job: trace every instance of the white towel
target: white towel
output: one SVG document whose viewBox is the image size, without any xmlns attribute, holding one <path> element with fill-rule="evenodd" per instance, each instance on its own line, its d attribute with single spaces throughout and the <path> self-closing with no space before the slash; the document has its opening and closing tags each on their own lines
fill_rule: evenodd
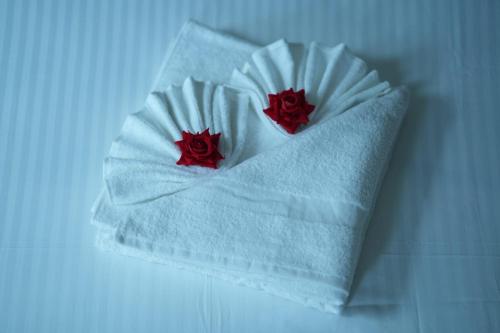
<svg viewBox="0 0 500 333">
<path fill-rule="evenodd" d="M 406 110 L 407 95 L 403 89 L 391 89 L 383 83 L 343 46 L 331 49 L 313 44 L 308 48 L 280 41 L 254 53 L 240 72 L 236 71 L 230 82 L 250 95 L 254 104 L 249 114 L 245 113 L 246 98 L 231 88 L 199 83 L 188 79 L 182 88 L 168 88 L 181 92 L 179 100 L 160 91 L 152 95 L 143 111 L 129 118 L 118 140 L 114 143 L 105 166 L 106 191 L 101 195 L 94 208 L 93 222 L 99 227 L 98 244 L 108 249 L 201 272 L 254 287 L 325 311 L 336 312 L 345 304 L 370 215 L 399 126 Z M 169 148 L 183 126 L 197 132 L 215 124 L 206 119 L 231 119 L 218 127 L 228 140 L 222 147 L 229 160 L 217 170 L 201 170 L 190 167 L 174 167 L 175 150 Z M 290 135 L 261 114 L 266 102 L 264 95 L 290 88 L 307 88 L 307 98 L 318 107 L 311 116 L 311 120 L 298 134 Z M 190 62 L 201 56 L 190 47 L 173 47 L 169 58 Z M 202 36 L 215 33 L 189 23 L 192 41 L 206 40 Z M 169 122 L 165 115 L 181 115 L 195 115 L 192 122 Z M 216 39 L 229 51 L 238 45 L 220 36 Z M 200 91 L 210 91 L 205 95 L 184 93 L 190 87 L 198 87 Z M 179 64 L 169 71 L 180 77 L 186 66 Z M 206 103 L 204 96 L 218 96 L 220 103 Z M 226 66 L 212 58 L 213 66 L 221 70 Z M 189 44 L 189 37 L 183 28 L 184 37 L 177 39 Z M 192 108 L 172 101 L 182 101 L 199 107 Z M 239 131 L 246 120 L 248 134 Z M 217 76 L 230 78 L 231 69 Z M 210 75 L 198 74 L 201 79 L 210 79 Z M 213 53 L 221 48 L 215 43 Z"/>
</svg>

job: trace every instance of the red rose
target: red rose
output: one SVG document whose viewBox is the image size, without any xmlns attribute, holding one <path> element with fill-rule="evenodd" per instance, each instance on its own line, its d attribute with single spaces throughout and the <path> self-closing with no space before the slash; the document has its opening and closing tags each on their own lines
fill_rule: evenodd
<svg viewBox="0 0 500 333">
<path fill-rule="evenodd" d="M 285 90 L 277 94 L 268 94 L 269 102 L 270 106 L 266 109 L 264 111 L 268 116 L 284 128 L 289 133 L 294 134 L 299 126 L 302 124 L 307 124 L 309 121 L 308 115 L 315 109 L 314 105 L 308 104 L 305 98 L 305 93 L 304 89 L 294 92 L 292 88 Z"/>
<path fill-rule="evenodd" d="M 184 131 L 182 133 L 182 140 L 177 141 L 175 142 L 181 151 L 181 155 L 176 164 L 189 166 L 192 165 L 197 165 L 216 169 L 218 161 L 224 158 L 217 149 L 221 133 L 218 133 L 211 135 L 208 128 L 201 133 L 192 133 Z"/>
</svg>

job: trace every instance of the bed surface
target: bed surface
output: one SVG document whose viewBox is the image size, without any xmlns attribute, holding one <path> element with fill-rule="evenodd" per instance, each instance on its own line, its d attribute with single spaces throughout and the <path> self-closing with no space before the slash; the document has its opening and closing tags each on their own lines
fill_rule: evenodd
<svg viewBox="0 0 500 333">
<path fill-rule="evenodd" d="M 28 1 L 0 0 L 0 332 L 429 332 L 500 332 L 500 108 L 496 106 L 500 84 L 500 3 L 496 1 L 395 1 L 281 1 L 115 1 Z M 261 45 L 284 37 L 291 41 L 309 42 L 314 40 L 330 45 L 344 42 L 392 84 L 407 84 L 411 93 L 410 110 L 405 119 L 366 239 L 348 307 L 341 316 L 323 313 L 250 289 L 190 273 L 100 251 L 94 247 L 95 229 L 89 224 L 90 208 L 101 187 L 101 162 L 126 115 L 140 108 L 159 70 L 168 46 L 188 17 Z"/>
</svg>

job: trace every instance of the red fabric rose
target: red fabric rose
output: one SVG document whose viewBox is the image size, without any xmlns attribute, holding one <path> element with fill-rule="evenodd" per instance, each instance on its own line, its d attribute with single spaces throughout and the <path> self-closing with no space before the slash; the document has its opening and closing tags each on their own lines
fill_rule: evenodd
<svg viewBox="0 0 500 333">
<path fill-rule="evenodd" d="M 264 111 L 268 116 L 284 128 L 289 133 L 294 134 L 301 124 L 307 124 L 309 121 L 308 115 L 314 110 L 315 106 L 307 103 L 304 89 L 294 92 L 292 88 L 288 89 L 276 94 L 268 94 L 269 102 L 270 106 L 266 109 Z"/>
<path fill-rule="evenodd" d="M 208 128 L 201 133 L 192 133 L 184 131 L 182 133 L 182 140 L 180 140 L 175 142 L 181 151 L 181 155 L 176 164 L 189 166 L 191 165 L 195 165 L 212 168 L 216 169 L 218 161 L 224 158 L 218 150 L 218 144 L 221 133 L 218 133 L 211 135 Z"/>
</svg>

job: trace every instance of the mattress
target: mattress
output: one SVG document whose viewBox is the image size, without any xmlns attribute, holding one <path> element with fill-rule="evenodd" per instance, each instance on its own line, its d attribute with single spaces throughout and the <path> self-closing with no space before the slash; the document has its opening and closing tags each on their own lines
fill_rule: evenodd
<svg viewBox="0 0 500 333">
<path fill-rule="evenodd" d="M 500 82 L 499 38 L 500 4 L 495 1 L 334 1 L 125 1 L 24 1 L 0 0 L 0 332 L 421 332 L 500 332 L 500 149 L 500 114 L 495 103 Z M 329 45 L 345 42 L 386 80 L 410 87 L 411 100 L 363 247 L 348 306 L 341 315 L 326 314 L 261 292 L 193 273 L 98 251 L 94 246 L 94 231 L 88 222 L 92 204 L 101 187 L 101 162 L 127 114 L 139 110 L 159 71 L 169 45 L 185 21 L 190 18 L 263 46 L 280 38 L 307 43 L 313 40 Z"/>
</svg>

